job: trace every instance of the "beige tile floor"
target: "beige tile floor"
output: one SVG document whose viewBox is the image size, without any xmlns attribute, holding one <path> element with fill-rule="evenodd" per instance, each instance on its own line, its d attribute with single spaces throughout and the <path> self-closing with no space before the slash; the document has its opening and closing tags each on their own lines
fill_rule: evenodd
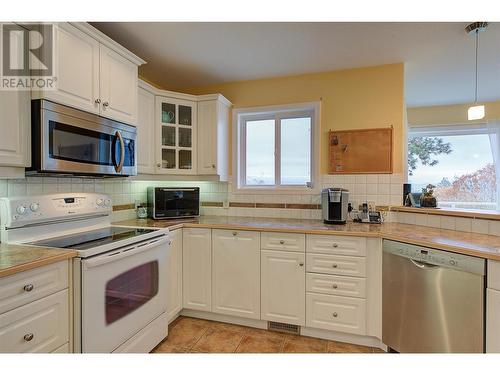
<svg viewBox="0 0 500 375">
<path fill-rule="evenodd" d="M 356 345 L 301 336 L 280 333 L 236 325 L 186 317 L 180 317 L 170 324 L 168 337 L 153 349 L 152 353 L 373 353 L 384 352 L 377 348 Z"/>
</svg>

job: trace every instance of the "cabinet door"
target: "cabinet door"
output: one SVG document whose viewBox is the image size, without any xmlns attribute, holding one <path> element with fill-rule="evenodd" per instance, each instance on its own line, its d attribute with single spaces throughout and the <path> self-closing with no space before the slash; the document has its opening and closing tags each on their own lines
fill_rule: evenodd
<svg viewBox="0 0 500 375">
<path fill-rule="evenodd" d="M 212 100 L 210 101 L 203 101 L 198 103 L 198 131 L 199 139 L 202 140 L 198 146 L 198 173 L 201 175 L 213 175 L 217 174 L 217 105 L 217 100 Z"/>
<path fill-rule="evenodd" d="M 278 322 L 300 325 L 305 325 L 305 253 L 273 251 L 261 251 L 261 319 Z"/>
<path fill-rule="evenodd" d="M 137 159 L 138 173 L 144 173 L 153 174 L 155 170 L 154 163 L 154 147 L 151 146 L 154 144 L 154 122 L 155 102 L 155 98 L 153 94 L 142 88 L 138 88 L 138 111 L 137 134 L 138 143 L 137 150 Z"/>
<path fill-rule="evenodd" d="M 170 232 L 170 238 L 172 243 L 169 261 L 168 276 L 168 286 L 167 311 L 168 321 L 171 322 L 182 309 L 183 302 L 182 301 L 182 265 L 183 267 L 182 256 L 183 246 L 182 229 L 178 229 Z"/>
<path fill-rule="evenodd" d="M 34 97 L 44 97 L 66 105 L 94 113 L 99 113 L 99 104 L 95 101 L 100 98 L 99 93 L 99 42 L 71 25 L 66 23 L 60 23 L 56 29 L 55 35 L 56 51 L 56 64 L 57 90 L 52 91 L 38 92 L 34 92 Z"/>
<path fill-rule="evenodd" d="M 260 319 L 260 232 L 243 231 L 213 230 L 212 243 L 213 254 L 212 263 L 212 312 L 255 319 Z"/>
<path fill-rule="evenodd" d="M 487 303 L 486 326 L 486 353 L 500 353 L 500 291 L 488 288 L 487 291 Z"/>
<path fill-rule="evenodd" d="M 30 148 L 31 130 L 30 105 L 30 91 L 0 91 L 0 112 L 1 116 L 0 125 L 0 130 L 1 134 L 0 141 L 0 166 L 17 167 L 25 167 L 30 165 Z"/>
<path fill-rule="evenodd" d="M 156 147 L 156 172 L 166 174 L 196 174 L 197 155 L 196 151 L 197 139 L 197 108 L 196 103 L 190 101 L 164 97 L 156 97 L 156 118 L 157 125 L 156 138 L 158 143 Z"/>
<path fill-rule="evenodd" d="M 229 125 L 229 107 L 218 100 L 198 101 L 198 138 L 204 141 L 199 143 L 198 148 L 198 174 L 203 175 L 219 175 L 223 181 L 228 179 L 228 145 L 229 141 L 228 137 Z"/>
<path fill-rule="evenodd" d="M 212 254 L 211 243 L 211 230 L 203 228 L 184 228 L 183 231 L 183 291 L 183 308 L 205 311 L 211 311 L 211 258 Z"/>
<path fill-rule="evenodd" d="M 100 114 L 105 117 L 134 125 L 137 123 L 137 114 L 138 100 L 137 96 L 138 76 L 138 70 L 136 65 L 119 54 L 101 44 L 100 47 L 100 93 L 101 103 Z"/>
</svg>

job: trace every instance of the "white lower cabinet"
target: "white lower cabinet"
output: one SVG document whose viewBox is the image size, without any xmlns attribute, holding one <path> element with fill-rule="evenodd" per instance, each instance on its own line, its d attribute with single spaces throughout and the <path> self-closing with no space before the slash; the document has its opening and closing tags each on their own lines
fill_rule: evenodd
<svg viewBox="0 0 500 375">
<path fill-rule="evenodd" d="M 183 256 L 183 246 L 182 229 L 177 229 L 170 232 L 170 238 L 172 243 L 169 260 L 168 273 L 169 280 L 167 288 L 168 288 L 167 307 L 167 317 L 169 322 L 176 318 L 176 317 L 182 309 L 183 302 L 182 299 L 182 278 Z"/>
<path fill-rule="evenodd" d="M 212 312 L 248 318 L 260 319 L 260 233 L 251 231 L 212 230 Z"/>
<path fill-rule="evenodd" d="M 15 353 L 22 353 L 26 352 L 35 353 L 45 353 L 54 351 L 69 341 L 69 322 L 68 289 L 66 289 L 17 308 L 0 315 L 0 352 Z"/>
<path fill-rule="evenodd" d="M 319 294 L 313 293 L 307 293 L 306 300 L 307 311 L 306 312 L 306 325 L 310 327 L 338 331 L 354 334 L 363 335 L 366 333 L 366 300 L 359 298 L 353 298 Z"/>
<path fill-rule="evenodd" d="M 305 325 L 305 254 L 297 252 L 274 251 L 264 250 L 261 253 L 261 319 L 265 320 L 298 325 L 302 326 Z"/>
<path fill-rule="evenodd" d="M 183 308 L 204 311 L 211 311 L 212 275 L 211 258 L 212 260 L 211 237 L 211 229 L 201 228 L 183 228 L 183 264 L 182 268 L 183 276 L 182 280 L 183 292 Z"/>
<path fill-rule="evenodd" d="M 500 291 L 488 288 L 486 294 L 487 301 L 486 324 L 486 353 L 500 353 Z"/>
</svg>

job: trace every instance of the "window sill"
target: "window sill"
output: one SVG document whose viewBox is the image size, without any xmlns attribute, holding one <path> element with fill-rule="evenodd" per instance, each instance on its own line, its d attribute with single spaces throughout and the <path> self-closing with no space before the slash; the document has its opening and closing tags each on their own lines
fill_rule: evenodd
<svg viewBox="0 0 500 375">
<path fill-rule="evenodd" d="M 500 220 L 500 211 L 492 210 L 478 210 L 472 209 L 468 210 L 462 209 L 438 208 L 419 208 L 415 207 L 395 206 L 391 206 L 389 211 L 397 212 L 401 212 L 416 213 L 433 215 L 448 216 L 468 218 L 484 219 L 491 220 Z"/>
</svg>

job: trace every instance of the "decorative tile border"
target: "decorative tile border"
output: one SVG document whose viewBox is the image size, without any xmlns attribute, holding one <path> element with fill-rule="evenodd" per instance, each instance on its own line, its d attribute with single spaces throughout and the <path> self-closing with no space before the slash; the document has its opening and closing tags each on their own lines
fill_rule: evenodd
<svg viewBox="0 0 500 375">
<path fill-rule="evenodd" d="M 122 211 L 124 210 L 135 209 L 135 204 L 133 203 L 129 203 L 131 204 L 113 205 L 112 210 L 115 211 Z"/>
<path fill-rule="evenodd" d="M 321 209 L 321 205 L 317 204 L 309 204 L 287 203 L 258 203 L 236 202 L 229 202 L 229 207 L 240 208 L 255 208 L 278 209 L 305 209 L 310 210 Z"/>
<path fill-rule="evenodd" d="M 201 204 L 201 206 L 206 207 L 223 207 L 223 202 L 209 201 L 202 201 Z"/>
</svg>

